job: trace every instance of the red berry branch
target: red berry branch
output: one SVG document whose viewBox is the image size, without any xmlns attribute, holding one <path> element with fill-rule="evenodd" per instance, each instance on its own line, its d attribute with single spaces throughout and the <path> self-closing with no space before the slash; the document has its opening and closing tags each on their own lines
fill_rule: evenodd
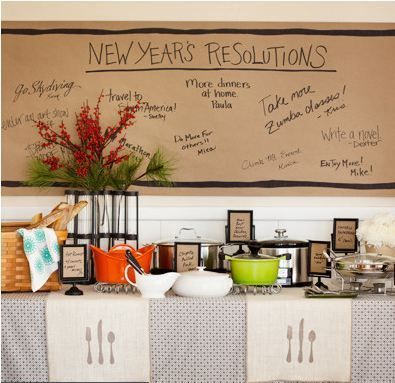
<svg viewBox="0 0 395 383">
<path fill-rule="evenodd" d="M 55 186 L 60 183 L 90 191 L 95 191 L 110 188 L 125 190 L 142 178 L 166 186 L 171 184 L 170 177 L 174 170 L 172 160 L 167 159 L 158 147 L 147 162 L 145 171 L 140 169 L 145 159 L 127 150 L 127 143 L 126 136 L 128 128 L 135 124 L 136 114 L 140 107 L 140 101 L 136 101 L 135 105 L 122 107 L 118 112 L 117 120 L 114 125 L 103 127 L 101 121 L 100 104 L 104 97 L 101 93 L 94 108 L 91 108 L 87 103 L 83 105 L 77 115 L 73 131 L 69 130 L 63 122 L 55 128 L 49 123 L 42 121 L 35 122 L 41 140 L 40 144 L 45 154 L 32 159 L 28 173 L 28 180 L 24 183 L 29 186 L 40 187 L 46 187 Z M 55 148 L 61 149 L 58 153 Z"/>
<path fill-rule="evenodd" d="M 44 148 L 50 148 L 59 146 L 66 150 L 71 156 L 71 161 L 63 160 L 59 157 L 54 155 L 48 155 L 42 162 L 49 166 L 51 170 L 56 170 L 63 167 L 68 168 L 73 167 L 76 174 L 81 177 L 87 176 L 91 168 L 92 164 L 98 164 L 105 168 L 110 169 L 113 165 L 118 164 L 124 160 L 128 159 L 130 154 L 124 153 L 126 141 L 125 136 L 126 130 L 134 124 L 135 115 L 140 106 L 140 100 L 133 106 L 128 106 L 124 107 L 118 111 L 119 118 L 116 124 L 102 129 L 100 122 L 100 103 L 103 98 L 103 92 L 99 97 L 96 105 L 92 111 L 88 104 L 84 104 L 76 118 L 75 130 L 80 142 L 73 142 L 69 133 L 63 122 L 59 125 L 58 130 L 53 129 L 51 125 L 42 121 L 37 121 L 36 124 L 39 134 L 44 141 L 40 144 Z M 117 141 L 115 147 L 108 148 L 115 141 Z"/>
</svg>

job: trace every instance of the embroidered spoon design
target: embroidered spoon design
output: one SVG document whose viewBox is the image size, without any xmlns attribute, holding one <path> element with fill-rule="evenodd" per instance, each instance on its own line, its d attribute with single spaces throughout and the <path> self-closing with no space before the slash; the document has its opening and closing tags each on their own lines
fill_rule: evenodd
<svg viewBox="0 0 395 383">
<path fill-rule="evenodd" d="M 110 344 L 110 364 L 114 364 L 115 360 L 114 361 L 113 348 L 113 344 L 115 340 L 115 334 L 111 331 L 110 331 L 107 336 L 107 339 Z"/>
<path fill-rule="evenodd" d="M 314 360 L 313 355 L 313 342 L 314 342 L 316 338 L 316 334 L 314 330 L 311 330 L 309 333 L 308 338 L 310 342 L 310 351 L 309 362 L 312 363 L 313 363 Z"/>
</svg>

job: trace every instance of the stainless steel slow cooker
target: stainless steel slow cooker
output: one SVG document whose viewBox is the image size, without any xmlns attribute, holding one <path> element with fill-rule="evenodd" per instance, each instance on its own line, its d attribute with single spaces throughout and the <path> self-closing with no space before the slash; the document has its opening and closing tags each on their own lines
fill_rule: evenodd
<svg viewBox="0 0 395 383">
<path fill-rule="evenodd" d="M 257 254 L 264 254 L 281 257 L 278 283 L 284 286 L 305 286 L 310 284 L 310 280 L 308 276 L 308 241 L 300 240 L 289 239 L 285 234 L 287 229 L 275 229 L 276 235 L 273 239 L 256 241 L 256 240 L 246 242 L 251 252 Z"/>
<path fill-rule="evenodd" d="M 175 243 L 189 242 L 201 244 L 201 259 L 200 266 L 205 266 L 206 270 L 217 271 L 223 268 L 223 260 L 219 258 L 220 248 L 223 244 L 222 242 L 210 239 L 205 239 L 197 235 L 196 231 L 192 228 L 181 228 L 178 235 L 171 239 L 156 242 L 157 247 L 153 263 L 154 271 L 174 271 L 174 261 Z"/>
</svg>

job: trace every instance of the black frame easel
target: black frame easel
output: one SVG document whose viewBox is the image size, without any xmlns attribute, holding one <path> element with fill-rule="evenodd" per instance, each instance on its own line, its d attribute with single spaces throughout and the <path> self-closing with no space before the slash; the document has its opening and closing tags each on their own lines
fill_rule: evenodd
<svg viewBox="0 0 395 383">
<path fill-rule="evenodd" d="M 85 233 L 79 233 L 79 229 L 83 215 L 77 215 L 72 222 L 72 230 L 68 229 L 68 238 L 73 240 L 73 244 L 90 244 L 108 251 L 112 247 L 120 240 L 125 242 L 130 241 L 135 241 L 137 249 L 139 246 L 139 192 L 135 191 L 119 191 L 107 190 L 95 192 L 89 192 L 81 190 L 73 190 L 69 189 L 64 192 L 69 204 L 75 204 L 84 198 L 88 203 L 86 209 L 90 209 L 90 226 Z M 129 233 L 129 209 L 132 208 L 132 200 L 134 198 L 136 233 Z M 95 283 L 93 261 L 89 245 L 88 248 L 89 261 L 91 270 L 92 270 L 89 283 Z M 102 214 L 106 215 L 108 225 L 107 230 L 102 230 L 100 223 L 100 217 Z M 108 214 L 109 205 L 111 206 L 111 215 Z M 99 198 L 104 200 L 104 204 L 100 204 Z M 121 226 L 121 216 L 123 213 L 123 223 Z M 103 243 L 104 238 L 108 240 L 106 244 Z"/>
</svg>

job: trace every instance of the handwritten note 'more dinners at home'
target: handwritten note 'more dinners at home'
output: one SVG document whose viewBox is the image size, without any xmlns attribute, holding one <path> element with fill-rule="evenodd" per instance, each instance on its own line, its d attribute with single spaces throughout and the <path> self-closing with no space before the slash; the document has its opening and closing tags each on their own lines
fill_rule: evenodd
<svg viewBox="0 0 395 383">
<path fill-rule="evenodd" d="M 394 102 L 395 75 L 391 64 L 394 60 L 395 40 L 394 25 L 334 24 L 319 28 L 315 25 L 244 23 L 172 23 L 109 23 L 99 24 L 62 23 L 64 34 L 48 33 L 44 30 L 58 27 L 58 23 L 29 23 L 15 24 L 11 22 L 3 25 L 3 67 L 5 74 L 2 90 L 3 97 L 2 130 L 3 185 L 6 194 L 33 192 L 21 188 L 30 156 L 45 156 L 39 144 L 34 121 L 44 120 L 56 128 L 62 121 L 72 129 L 76 114 L 84 101 L 93 106 L 99 95 L 103 93 L 101 118 L 104 127 L 114 123 L 118 108 L 139 100 L 141 104 L 135 126 L 127 131 L 128 150 L 148 161 L 158 145 L 176 162 L 175 187 L 165 191 L 172 194 L 281 194 L 330 194 L 395 195 L 395 181 L 389 160 L 393 151 L 395 110 L 390 107 Z M 73 56 L 65 50 L 59 51 L 58 46 L 72 46 Z M 41 29 L 39 34 L 23 32 L 22 28 Z M 145 193 L 156 193 L 157 189 L 151 186 L 143 189 Z M 14 165 L 12 169 L 5 165 L 11 158 Z M 26 52 L 22 61 L 20 54 L 21 50 Z M 121 32 L 109 33 L 111 29 Z"/>
</svg>

